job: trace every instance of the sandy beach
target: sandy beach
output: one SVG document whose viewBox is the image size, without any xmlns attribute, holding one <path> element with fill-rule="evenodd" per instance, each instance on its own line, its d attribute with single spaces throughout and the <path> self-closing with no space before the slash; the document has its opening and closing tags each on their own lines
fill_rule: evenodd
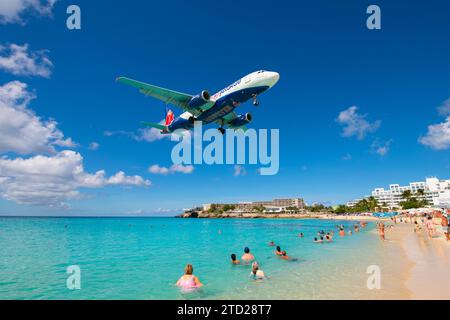
<svg viewBox="0 0 450 320">
<path fill-rule="evenodd" d="M 393 299 L 438 299 L 445 300 L 450 299 L 450 279 L 447 274 L 450 269 L 450 242 L 448 242 L 442 237 L 429 239 L 425 229 L 424 228 L 416 234 L 413 225 L 409 223 L 399 223 L 394 225 L 394 229 L 387 230 L 386 235 L 386 242 L 387 252 L 393 252 L 400 249 L 402 257 L 406 257 L 408 263 L 392 262 L 397 265 L 403 264 L 403 268 L 397 275 L 403 282 L 406 290 L 399 291 L 399 295 Z M 388 278 L 393 277 L 389 273 Z M 398 260 L 402 260 L 400 256 Z"/>
</svg>

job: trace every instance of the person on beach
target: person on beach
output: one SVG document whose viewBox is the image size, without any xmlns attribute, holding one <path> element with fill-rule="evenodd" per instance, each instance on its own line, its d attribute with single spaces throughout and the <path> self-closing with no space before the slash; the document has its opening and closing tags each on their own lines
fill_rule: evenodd
<svg viewBox="0 0 450 320">
<path fill-rule="evenodd" d="M 242 260 L 247 263 L 252 261 L 255 260 L 255 257 L 250 253 L 250 249 L 247 247 L 244 248 L 244 253 L 241 258 L 241 260 Z"/>
<path fill-rule="evenodd" d="M 443 213 L 441 220 L 441 229 L 443 234 L 445 235 L 445 234 L 448 230 L 449 221 L 448 220 L 447 216 L 444 214 Z"/>
<path fill-rule="evenodd" d="M 250 274 L 251 277 L 256 280 L 260 280 L 265 278 L 265 275 L 263 271 L 259 269 L 259 265 L 258 262 L 254 261 L 252 264 L 252 270 Z"/>
<path fill-rule="evenodd" d="M 421 230 L 421 228 L 417 221 L 415 221 L 414 224 L 414 232 L 417 233 Z"/>
<path fill-rule="evenodd" d="M 383 222 L 380 222 L 378 226 L 380 238 L 384 241 L 385 239 L 385 226 Z"/>
<path fill-rule="evenodd" d="M 185 268 L 185 272 L 183 276 L 182 275 L 176 283 L 176 287 L 177 286 L 186 291 L 192 291 L 203 286 L 203 285 L 198 278 L 194 275 L 193 274 L 193 267 L 191 264 L 187 264 Z"/>
<path fill-rule="evenodd" d="M 431 238 L 434 237 L 435 233 L 434 225 L 432 216 L 428 216 L 426 223 L 426 227 L 428 232 L 428 236 Z"/>
<path fill-rule="evenodd" d="M 448 214 L 450 213 L 450 210 L 449 210 L 446 216 L 448 223 L 449 221 L 447 228 L 447 233 L 446 231 L 445 235 L 448 242 L 450 239 L 450 222 L 448 218 Z"/>
<path fill-rule="evenodd" d="M 238 259 L 237 261 L 236 254 L 231 254 L 231 263 L 234 265 L 240 264 L 240 262 Z"/>
<path fill-rule="evenodd" d="M 280 256 L 282 253 L 280 246 L 277 246 L 276 249 L 275 254 L 278 256 Z"/>
</svg>

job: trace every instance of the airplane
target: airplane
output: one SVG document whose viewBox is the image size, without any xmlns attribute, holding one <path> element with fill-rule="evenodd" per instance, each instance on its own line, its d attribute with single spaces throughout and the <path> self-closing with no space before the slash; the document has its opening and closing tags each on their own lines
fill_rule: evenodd
<svg viewBox="0 0 450 320">
<path fill-rule="evenodd" d="M 211 96 L 208 90 L 204 90 L 199 94 L 195 95 L 191 95 L 159 87 L 124 77 L 115 78 L 117 82 L 132 86 L 138 89 L 142 93 L 160 100 L 167 104 L 171 104 L 180 108 L 184 111 L 180 116 L 175 118 L 171 109 L 167 111 L 166 118 L 164 123 L 150 123 L 144 122 L 143 124 L 149 127 L 159 129 L 162 134 L 169 134 L 179 129 L 189 130 L 193 128 L 196 121 L 201 121 L 206 124 L 216 122 L 219 126 L 218 130 L 224 135 L 225 131 L 224 126 L 236 130 L 241 129 L 246 130 L 245 126 L 252 121 L 252 115 L 249 113 L 239 115 L 234 112 L 235 108 L 251 99 L 256 107 L 259 105 L 258 96 L 272 87 L 277 83 L 280 77 L 278 73 L 264 70 L 260 70 L 249 74 Z"/>
</svg>

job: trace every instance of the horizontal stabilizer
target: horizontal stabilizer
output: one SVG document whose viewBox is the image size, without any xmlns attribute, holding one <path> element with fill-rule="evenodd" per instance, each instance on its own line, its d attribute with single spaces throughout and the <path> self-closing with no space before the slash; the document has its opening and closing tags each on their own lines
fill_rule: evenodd
<svg viewBox="0 0 450 320">
<path fill-rule="evenodd" d="M 163 131 L 167 131 L 167 126 L 163 125 L 164 124 L 156 123 L 142 122 L 142 125 L 149 127 L 155 128 L 160 130 Z"/>
</svg>

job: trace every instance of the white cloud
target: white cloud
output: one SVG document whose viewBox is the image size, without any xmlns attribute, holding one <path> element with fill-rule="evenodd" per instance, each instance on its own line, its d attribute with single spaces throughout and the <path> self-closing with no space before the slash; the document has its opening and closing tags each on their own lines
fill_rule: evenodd
<svg viewBox="0 0 450 320">
<path fill-rule="evenodd" d="M 352 159 L 352 155 L 348 153 L 346 155 L 342 157 L 342 160 L 347 161 L 351 160 Z"/>
<path fill-rule="evenodd" d="M 383 142 L 376 140 L 374 141 L 371 147 L 373 152 L 374 152 L 381 156 L 385 156 L 390 150 L 390 147 L 393 141 L 391 138 L 390 140 Z"/>
<path fill-rule="evenodd" d="M 47 78 L 50 77 L 53 65 L 47 56 L 47 51 L 45 50 L 34 51 L 32 52 L 28 50 L 28 43 L 21 46 L 16 44 L 11 44 L 7 47 L 0 45 L 0 69 L 17 76 L 39 76 Z"/>
<path fill-rule="evenodd" d="M 23 18 L 24 13 L 29 12 L 39 16 L 50 16 L 52 12 L 53 7 L 57 0 L 2 0 L 0 3 L 0 24 L 15 23 L 24 24 L 25 22 Z"/>
<path fill-rule="evenodd" d="M 144 129 L 139 129 L 139 133 L 136 137 L 136 140 L 141 141 L 152 142 L 164 139 L 165 138 L 169 138 L 172 136 L 169 134 L 161 134 L 159 129 L 153 128 L 146 128 Z"/>
<path fill-rule="evenodd" d="M 40 155 L 25 159 L 23 158 L 10 159 L 6 157 L 0 158 L 0 196 L 5 199 L 13 201 L 20 204 L 41 205 L 60 207 L 65 207 L 67 201 L 81 198 L 79 188 L 101 188 L 110 185 L 135 186 L 150 186 L 151 182 L 139 176 L 127 176 L 121 171 L 110 177 L 107 177 L 105 171 L 102 170 L 92 174 L 85 172 L 83 165 L 83 157 L 78 153 L 66 150 L 51 156 L 44 156 Z"/>
<path fill-rule="evenodd" d="M 20 154 L 27 154 L 43 152 L 55 152 L 54 146 L 69 147 L 71 148 L 77 146 L 70 138 L 66 139 L 63 134 L 57 127 L 57 122 L 52 119 L 45 121 L 36 115 L 32 110 L 28 108 L 30 101 L 34 98 L 34 94 L 27 90 L 27 85 L 19 81 L 12 81 L 0 87 L 0 153 L 12 152 Z"/>
<path fill-rule="evenodd" d="M 428 133 L 424 136 L 419 138 L 420 143 L 429 147 L 436 150 L 442 150 L 450 148 L 450 116 L 448 116 L 444 122 L 428 126 Z"/>
<path fill-rule="evenodd" d="M 150 166 L 148 170 L 150 173 L 157 174 L 165 175 L 169 174 L 178 173 L 189 174 L 193 172 L 195 168 L 191 165 L 183 166 L 185 165 L 179 164 L 177 165 L 175 164 L 168 168 L 169 167 L 160 166 L 157 164 Z"/>
<path fill-rule="evenodd" d="M 191 135 L 190 131 L 180 129 L 170 134 L 161 134 L 161 130 L 154 128 L 142 128 L 135 132 L 125 131 L 121 130 L 109 131 L 104 131 L 104 135 L 108 137 L 119 135 L 125 136 L 137 141 L 143 141 L 150 142 L 158 141 L 164 139 L 171 139 L 172 135 L 177 135 L 177 138 L 180 139 L 185 136 L 187 140 L 191 140 Z M 162 124 L 164 123 L 164 119 L 158 123 Z"/>
<path fill-rule="evenodd" d="M 346 137 L 350 137 L 355 136 L 360 140 L 364 139 L 367 133 L 375 132 L 381 125 L 380 119 L 372 123 L 366 120 L 366 115 L 362 114 L 358 114 L 358 107 L 352 106 L 347 109 L 340 112 L 336 121 L 343 126 L 342 136 Z"/>
<path fill-rule="evenodd" d="M 438 111 L 440 115 L 445 116 L 449 116 L 450 114 L 450 98 L 446 100 L 438 107 Z"/>
<path fill-rule="evenodd" d="M 235 165 L 234 167 L 234 171 L 233 175 L 236 176 L 242 176 L 246 175 L 246 171 L 245 167 L 244 167 L 240 165 Z"/>
<path fill-rule="evenodd" d="M 98 150 L 100 146 L 100 144 L 96 142 L 91 142 L 89 145 L 89 150 Z"/>
</svg>

